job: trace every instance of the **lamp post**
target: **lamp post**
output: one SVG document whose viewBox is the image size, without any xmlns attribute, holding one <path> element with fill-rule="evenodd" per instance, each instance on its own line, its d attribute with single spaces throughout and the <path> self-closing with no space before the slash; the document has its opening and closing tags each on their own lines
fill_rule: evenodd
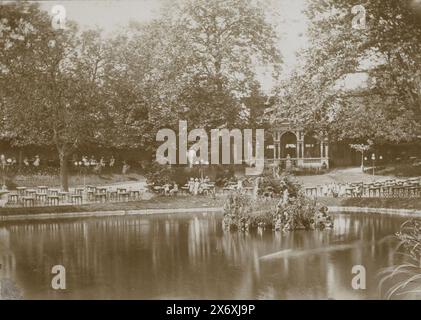
<svg viewBox="0 0 421 320">
<path fill-rule="evenodd" d="M 373 152 L 371 156 L 371 157 L 373 169 L 373 177 L 375 174 L 375 166 L 376 156 Z M 380 154 L 379 159 L 379 160 L 383 160 L 383 158 Z"/>
<path fill-rule="evenodd" d="M 6 190 L 6 181 L 5 174 L 6 164 L 2 162 L 1 164 L 2 172 L 2 190 Z"/>
<path fill-rule="evenodd" d="M 79 167 L 79 176 L 81 176 L 82 172 L 83 168 L 84 169 L 82 161 L 75 161 L 74 164 L 77 167 Z M 83 185 L 85 189 L 85 183 L 86 185 L 85 180 L 86 180 L 85 177 L 85 173 L 83 170 Z"/>
</svg>

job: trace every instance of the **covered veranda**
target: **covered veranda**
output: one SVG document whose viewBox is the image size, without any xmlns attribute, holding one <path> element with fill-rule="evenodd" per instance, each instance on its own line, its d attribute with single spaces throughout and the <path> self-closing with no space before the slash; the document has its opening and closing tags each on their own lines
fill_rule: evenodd
<svg viewBox="0 0 421 320">
<path fill-rule="evenodd" d="M 292 126 L 289 122 L 285 121 L 274 125 L 271 131 L 273 140 L 271 144 L 267 145 L 267 149 L 271 150 L 267 154 L 266 160 L 270 163 L 279 163 L 283 168 L 288 158 L 290 159 L 293 166 L 300 168 L 314 168 L 316 169 L 329 168 L 329 145 L 327 137 L 319 137 L 313 134 L 304 133 L 303 129 Z"/>
</svg>

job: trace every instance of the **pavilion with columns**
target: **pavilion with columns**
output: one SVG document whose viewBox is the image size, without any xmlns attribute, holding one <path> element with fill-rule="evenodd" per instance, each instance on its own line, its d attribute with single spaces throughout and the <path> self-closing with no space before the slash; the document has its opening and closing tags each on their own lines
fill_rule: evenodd
<svg viewBox="0 0 421 320">
<path fill-rule="evenodd" d="M 319 137 L 309 134 L 305 134 L 303 128 L 292 125 L 288 120 L 282 120 L 275 123 L 271 130 L 273 141 L 273 145 L 267 145 L 266 159 L 270 162 L 284 164 L 287 159 L 291 159 L 294 166 L 300 168 L 317 168 L 315 169 L 329 168 L 329 143 L 327 137 Z"/>
</svg>

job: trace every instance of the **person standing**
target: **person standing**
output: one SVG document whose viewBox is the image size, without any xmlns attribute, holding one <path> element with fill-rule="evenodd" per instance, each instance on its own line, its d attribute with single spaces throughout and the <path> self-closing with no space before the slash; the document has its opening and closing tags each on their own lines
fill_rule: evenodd
<svg viewBox="0 0 421 320">
<path fill-rule="evenodd" d="M 200 182 L 198 178 L 196 178 L 194 182 L 193 194 L 196 195 L 198 194 L 200 185 Z"/>
<path fill-rule="evenodd" d="M 112 156 L 111 156 L 109 164 L 110 167 L 114 167 L 115 162 L 115 158 Z"/>
<path fill-rule="evenodd" d="M 36 167 L 39 167 L 40 163 L 40 159 L 39 155 L 36 155 L 35 158 L 34 163 L 33 161 L 33 165 Z"/>
<path fill-rule="evenodd" d="M 194 179 L 191 177 L 188 183 L 189 193 L 192 194 L 193 194 L 194 190 Z"/>
</svg>

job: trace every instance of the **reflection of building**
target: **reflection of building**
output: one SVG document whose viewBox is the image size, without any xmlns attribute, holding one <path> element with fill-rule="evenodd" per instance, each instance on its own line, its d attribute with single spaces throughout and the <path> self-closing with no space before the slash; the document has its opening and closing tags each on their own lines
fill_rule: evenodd
<svg viewBox="0 0 421 320">
<path fill-rule="evenodd" d="M 275 124 L 271 131 L 273 140 L 273 144 L 268 148 L 273 151 L 266 158 L 267 160 L 276 162 L 277 161 L 284 163 L 288 156 L 289 155 L 295 166 L 302 168 L 329 168 L 329 145 L 327 137 L 319 137 L 309 134 L 305 134 L 302 128 L 295 127 L 287 121 L 282 121 Z"/>
</svg>

